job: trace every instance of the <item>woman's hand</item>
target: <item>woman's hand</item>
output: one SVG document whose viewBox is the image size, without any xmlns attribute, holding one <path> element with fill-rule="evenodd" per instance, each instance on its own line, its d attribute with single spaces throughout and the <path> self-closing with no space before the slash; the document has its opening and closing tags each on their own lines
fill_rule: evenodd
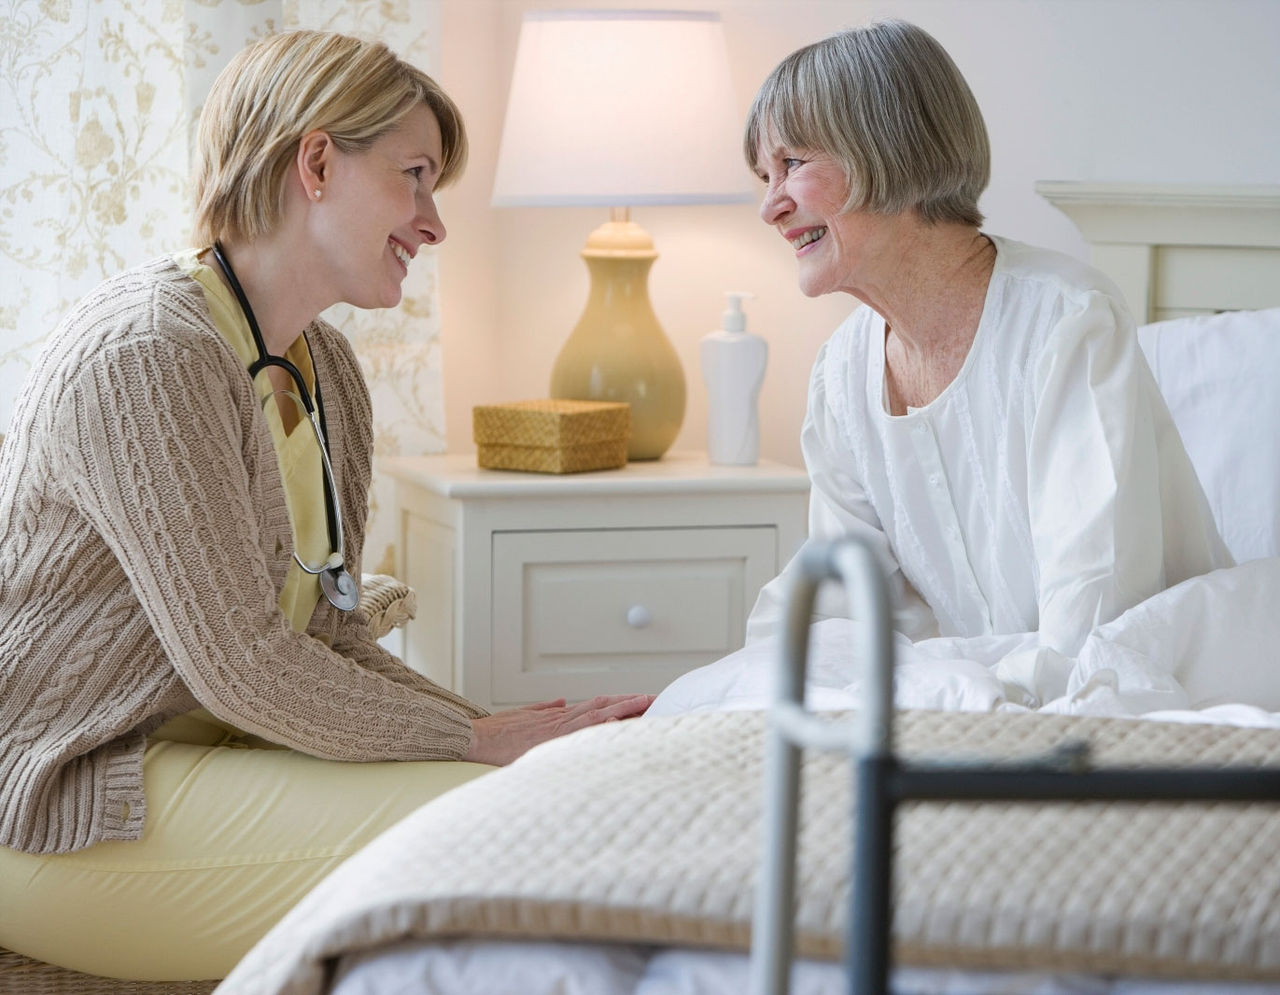
<svg viewBox="0 0 1280 995">
<path fill-rule="evenodd" d="M 643 714 L 655 698 L 652 694 L 599 696 L 587 701 L 570 705 L 563 699 L 528 705 L 472 720 L 473 735 L 471 746 L 463 760 L 504 766 L 532 747 L 553 738 L 599 723 L 635 717 Z"/>
</svg>

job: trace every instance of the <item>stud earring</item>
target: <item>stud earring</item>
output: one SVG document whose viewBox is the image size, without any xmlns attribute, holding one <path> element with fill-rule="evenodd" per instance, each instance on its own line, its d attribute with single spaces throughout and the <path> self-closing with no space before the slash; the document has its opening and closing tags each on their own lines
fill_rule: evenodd
<svg viewBox="0 0 1280 995">
<path fill-rule="evenodd" d="M 317 189 L 313 192 L 315 200 L 319 200 L 321 198 L 322 192 L 320 189 Z"/>
</svg>

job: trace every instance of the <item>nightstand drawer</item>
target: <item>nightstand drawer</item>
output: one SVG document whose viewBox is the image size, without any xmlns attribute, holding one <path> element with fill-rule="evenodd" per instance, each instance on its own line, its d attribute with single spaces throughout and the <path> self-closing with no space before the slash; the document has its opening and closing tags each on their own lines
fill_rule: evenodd
<svg viewBox="0 0 1280 995">
<path fill-rule="evenodd" d="M 491 697 L 495 706 L 559 697 L 582 698 L 601 693 L 657 691 L 687 670 L 713 661 L 742 646 L 746 618 L 759 588 L 777 573 L 777 529 L 771 526 L 494 533 Z"/>
</svg>

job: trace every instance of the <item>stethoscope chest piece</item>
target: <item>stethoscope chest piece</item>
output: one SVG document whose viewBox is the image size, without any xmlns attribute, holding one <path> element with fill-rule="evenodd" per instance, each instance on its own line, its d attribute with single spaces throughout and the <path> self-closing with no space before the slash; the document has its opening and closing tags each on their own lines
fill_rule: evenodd
<svg viewBox="0 0 1280 995">
<path fill-rule="evenodd" d="M 359 596 L 358 587 L 354 579 L 345 568 L 324 569 L 319 574 L 319 580 L 322 591 L 331 604 L 343 611 L 353 610 L 357 605 Z"/>
</svg>

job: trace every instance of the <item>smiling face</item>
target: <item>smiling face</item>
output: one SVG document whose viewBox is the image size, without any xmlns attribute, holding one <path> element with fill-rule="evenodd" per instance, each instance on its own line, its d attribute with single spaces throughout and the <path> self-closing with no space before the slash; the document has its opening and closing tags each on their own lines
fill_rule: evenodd
<svg viewBox="0 0 1280 995">
<path fill-rule="evenodd" d="M 811 297 L 842 290 L 866 300 L 860 290 L 876 256 L 884 247 L 888 218 L 867 211 L 846 209 L 850 185 L 841 165 L 825 153 L 777 145 L 767 139 L 761 142 L 756 162 L 760 178 L 766 184 L 759 215 L 792 245 L 798 264 L 798 280 L 801 291 Z"/>
<path fill-rule="evenodd" d="M 310 214 L 313 244 L 323 248 L 325 276 L 339 300 L 361 308 L 391 308 L 399 303 L 408 266 L 423 244 L 439 244 L 446 234 L 433 198 L 443 158 L 441 131 L 435 115 L 420 103 L 366 151 L 343 153 L 330 144 L 321 195 Z"/>
</svg>

